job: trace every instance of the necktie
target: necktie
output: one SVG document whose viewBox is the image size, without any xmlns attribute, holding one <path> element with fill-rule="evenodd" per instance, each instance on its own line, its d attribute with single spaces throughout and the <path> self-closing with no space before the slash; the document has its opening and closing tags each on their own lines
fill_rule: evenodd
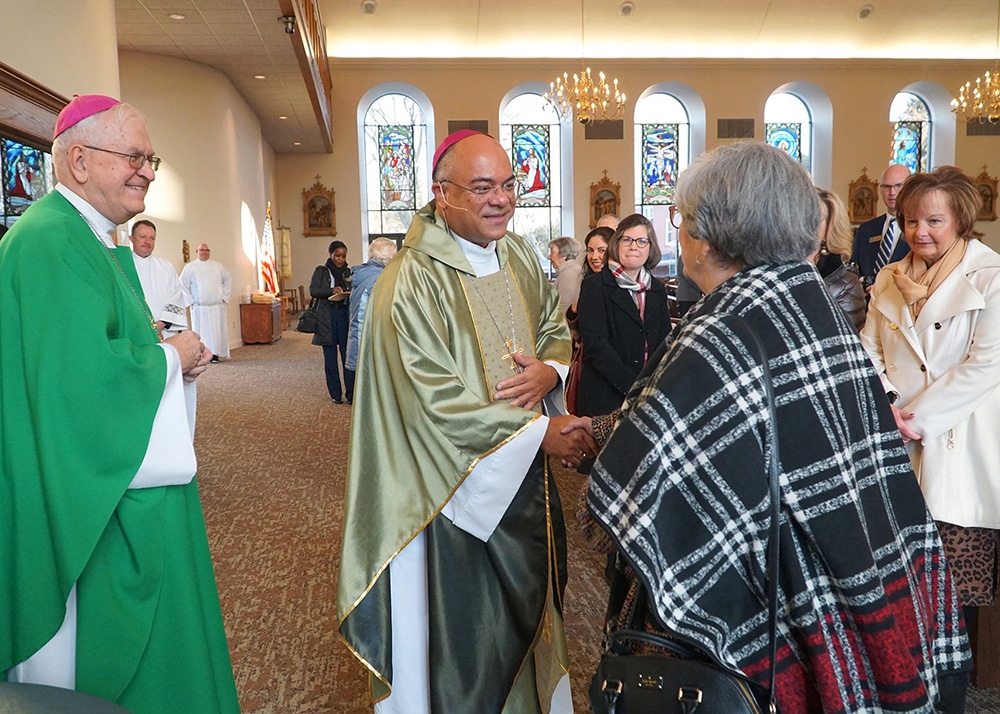
<svg viewBox="0 0 1000 714">
<path fill-rule="evenodd" d="M 876 274 L 889 263 L 894 247 L 894 236 L 895 218 L 889 218 L 888 227 L 880 242 L 879 250 L 875 260 L 874 266 Z"/>
</svg>

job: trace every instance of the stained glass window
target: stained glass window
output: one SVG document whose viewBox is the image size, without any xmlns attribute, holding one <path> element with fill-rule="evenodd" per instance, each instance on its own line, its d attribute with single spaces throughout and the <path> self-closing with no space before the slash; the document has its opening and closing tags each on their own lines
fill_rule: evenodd
<svg viewBox="0 0 1000 714">
<path fill-rule="evenodd" d="M 642 167 L 642 204 L 673 204 L 673 195 L 677 177 L 677 168 L 678 124 L 641 124 L 643 146 Z"/>
<path fill-rule="evenodd" d="M 930 153 L 931 122 L 928 106 L 919 96 L 908 92 L 900 92 L 894 98 L 890 108 L 890 120 L 893 124 L 892 152 L 889 163 L 907 165 L 912 172 L 927 172 Z"/>
<path fill-rule="evenodd" d="M 521 187 L 517 203 L 518 207 L 533 206 L 547 206 L 551 205 L 550 182 L 550 157 L 549 126 L 542 124 L 535 125 L 511 125 L 512 147 L 512 164 L 514 168 L 515 176 Z"/>
<path fill-rule="evenodd" d="M 652 223 L 661 247 L 663 271 L 670 276 L 676 274 L 676 262 L 678 253 L 677 232 L 669 222 L 669 207 L 672 203 L 678 174 L 690 163 L 690 137 L 689 115 L 683 103 L 672 95 L 656 91 L 641 98 L 636 102 L 635 117 L 636 212 L 645 215 Z"/>
<path fill-rule="evenodd" d="M 812 168 L 811 146 L 812 138 L 812 120 L 808 107 L 801 98 L 788 92 L 776 92 L 769 97 L 765 105 L 765 139 L 768 144 L 784 151 L 811 172 Z"/>
<path fill-rule="evenodd" d="M 511 158 L 512 165 L 521 190 L 509 229 L 529 240 L 536 249 L 541 263 L 548 269 L 549 241 L 562 236 L 562 186 L 561 153 L 562 129 L 558 115 L 552 105 L 538 93 L 526 92 L 512 97 L 501 109 L 500 142 Z"/>
<path fill-rule="evenodd" d="M 801 162 L 802 153 L 801 146 L 802 125 L 799 123 L 782 122 L 766 124 L 766 143 L 782 150 L 797 161 Z"/>
<path fill-rule="evenodd" d="M 8 227 L 34 202 L 52 190 L 55 184 L 50 155 L 42 151 L 5 138 L 0 138 L 2 149 L 0 156 L 0 174 L 2 178 L 0 185 L 0 220 Z"/>
<path fill-rule="evenodd" d="M 428 168 L 425 164 L 428 129 L 423 112 L 417 102 L 404 94 L 388 93 L 372 102 L 365 114 L 364 127 L 364 153 L 367 230 L 370 236 L 404 234 L 417 210 L 429 199 Z"/>
</svg>

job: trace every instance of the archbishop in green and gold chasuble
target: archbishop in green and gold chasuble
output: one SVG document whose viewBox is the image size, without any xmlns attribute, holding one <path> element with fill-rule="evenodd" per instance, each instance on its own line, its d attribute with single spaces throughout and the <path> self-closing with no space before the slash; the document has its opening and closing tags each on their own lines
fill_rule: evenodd
<svg viewBox="0 0 1000 714">
<path fill-rule="evenodd" d="M 553 365 L 564 377 L 572 343 L 555 292 L 542 273 L 537 255 L 523 239 L 510 233 L 495 243 L 499 272 L 480 277 L 431 202 L 416 215 L 398 256 L 388 265 L 372 291 L 362 337 L 353 415 L 338 597 L 339 629 L 352 650 L 370 671 L 373 698 L 386 701 L 394 684 L 393 649 L 398 640 L 400 601 L 426 582 L 426 669 L 428 702 L 400 702 L 402 711 L 548 712 L 552 693 L 568 671 L 560 603 L 565 585 L 565 535 L 559 498 L 544 455 L 538 449 L 545 422 L 540 409 L 528 410 L 492 398 L 497 382 L 512 374 L 509 353 L 515 349 Z M 457 525 L 477 505 L 477 495 L 456 506 L 469 474 L 508 468 L 515 462 L 512 494 L 495 523 L 477 536 Z M 408 544 L 420 549 L 420 569 L 400 578 Z M 546 408 L 561 411 L 562 391 L 558 386 L 545 400 Z M 531 443 L 529 454 L 518 444 Z"/>
</svg>

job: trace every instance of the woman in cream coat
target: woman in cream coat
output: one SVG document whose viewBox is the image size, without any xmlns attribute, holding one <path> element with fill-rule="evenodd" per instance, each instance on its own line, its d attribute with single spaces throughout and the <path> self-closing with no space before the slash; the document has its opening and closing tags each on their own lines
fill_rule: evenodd
<svg viewBox="0 0 1000 714">
<path fill-rule="evenodd" d="M 973 182 L 956 167 L 941 167 L 932 173 L 915 175 L 906 180 L 897 200 L 898 219 L 912 254 L 880 271 L 876 279 L 862 340 L 882 380 L 929 508 L 939 527 L 963 606 L 993 605 L 996 580 L 997 531 L 1000 527 L 1000 389 L 1000 255 L 982 244 L 973 228 L 982 200 Z"/>
</svg>

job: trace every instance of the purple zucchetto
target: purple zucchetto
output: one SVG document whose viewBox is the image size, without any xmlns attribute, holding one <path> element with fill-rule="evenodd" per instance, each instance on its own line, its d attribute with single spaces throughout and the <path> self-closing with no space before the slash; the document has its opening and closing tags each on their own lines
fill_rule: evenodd
<svg viewBox="0 0 1000 714">
<path fill-rule="evenodd" d="M 53 139 L 82 120 L 122 103 L 118 100 L 104 95 L 74 95 L 73 99 L 62 109 L 57 118 Z"/>
<path fill-rule="evenodd" d="M 477 135 L 490 136 L 490 135 L 480 131 L 468 129 L 462 129 L 451 134 L 446 137 L 437 148 L 433 156 L 432 167 L 432 175 L 435 170 L 441 158 L 446 151 L 454 145 L 471 136 Z"/>
</svg>

